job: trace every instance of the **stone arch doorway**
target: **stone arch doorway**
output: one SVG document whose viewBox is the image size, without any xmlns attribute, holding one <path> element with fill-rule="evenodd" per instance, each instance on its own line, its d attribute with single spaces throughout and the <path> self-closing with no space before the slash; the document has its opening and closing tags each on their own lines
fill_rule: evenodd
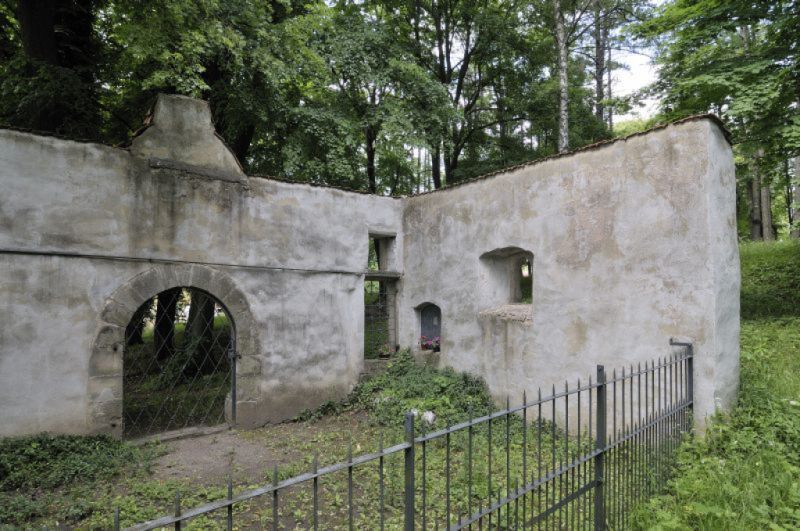
<svg viewBox="0 0 800 531">
<path fill-rule="evenodd" d="M 253 425 L 259 398 L 260 365 L 254 334 L 254 323 L 246 296 L 229 276 L 216 268 L 194 265 L 159 264 L 129 280 L 108 297 L 100 315 L 100 323 L 91 354 L 88 383 L 89 410 L 88 427 L 91 432 L 131 437 L 188 426 L 200 420 L 218 419 L 232 425 Z M 186 294 L 194 292 L 213 300 L 216 329 L 212 328 L 210 357 L 219 368 L 224 362 L 219 356 L 223 343 L 236 360 L 227 360 L 231 383 L 215 406 L 224 403 L 218 416 L 185 415 L 165 404 L 162 410 L 172 412 L 164 422 L 134 423 L 138 428 L 129 430 L 133 411 L 126 407 L 126 391 L 132 393 L 131 385 L 125 385 L 125 376 L 131 360 L 126 357 L 132 334 L 137 334 L 135 323 L 142 317 L 141 331 L 150 342 L 156 339 L 155 322 L 156 302 L 161 295 L 165 309 L 172 305 L 170 295 L 174 296 L 175 312 L 181 309 L 180 297 L 184 297 L 183 310 L 186 311 Z M 157 390 L 161 384 L 172 383 L 166 389 L 174 389 L 193 372 L 200 377 L 214 376 L 220 380 L 221 371 L 202 367 L 184 371 L 192 362 L 185 359 L 192 348 L 173 336 L 172 350 L 154 365 L 161 371 L 172 370 L 173 379 L 168 374 L 136 391 L 141 402 L 147 395 L 146 390 Z M 220 328 L 222 319 L 228 320 L 230 328 L 227 335 Z M 181 348 L 184 364 L 178 358 L 168 361 Z M 182 327 L 172 327 L 172 333 L 185 332 L 185 322 Z M 148 326 L 145 314 L 149 309 L 152 321 Z M 159 352 L 150 347 L 151 356 L 157 356 Z M 160 341 L 164 340 L 162 328 Z M 137 399 L 136 394 L 127 397 Z"/>
<path fill-rule="evenodd" d="M 123 360 L 123 436 L 133 438 L 196 426 L 214 426 L 226 423 L 225 402 L 235 404 L 236 390 L 236 329 L 234 320 L 223 304 L 212 295 L 200 289 L 188 287 L 177 287 L 162 291 L 139 307 L 126 327 Z M 231 414 L 231 419 L 235 424 L 235 409 Z"/>
</svg>

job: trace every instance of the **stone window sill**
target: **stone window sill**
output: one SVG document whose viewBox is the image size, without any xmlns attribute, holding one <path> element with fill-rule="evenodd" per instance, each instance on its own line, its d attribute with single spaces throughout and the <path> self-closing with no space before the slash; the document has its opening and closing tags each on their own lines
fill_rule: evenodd
<svg viewBox="0 0 800 531">
<path fill-rule="evenodd" d="M 526 303 L 518 303 L 514 304 L 506 304 L 479 312 L 479 318 L 518 322 L 532 322 L 532 304 Z"/>
</svg>

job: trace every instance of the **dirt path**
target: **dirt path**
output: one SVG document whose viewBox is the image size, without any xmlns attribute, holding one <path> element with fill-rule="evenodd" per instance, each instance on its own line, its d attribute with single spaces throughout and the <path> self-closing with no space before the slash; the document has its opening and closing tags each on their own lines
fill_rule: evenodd
<svg viewBox="0 0 800 531">
<path fill-rule="evenodd" d="M 268 426 L 254 430 L 228 430 L 196 437 L 174 440 L 161 443 L 164 454 L 155 461 L 152 470 L 154 479 L 162 480 L 179 479 L 189 479 L 202 485 L 221 486 L 230 474 L 235 485 L 263 483 L 272 479 L 274 466 L 277 462 L 284 474 L 291 471 L 302 472 L 311 461 L 315 453 L 319 454 L 320 464 L 329 464 L 345 458 L 349 442 L 353 441 L 355 452 L 365 451 L 377 442 L 377 429 L 369 425 L 365 414 L 350 414 L 328 417 L 316 422 L 291 422 Z"/>
</svg>

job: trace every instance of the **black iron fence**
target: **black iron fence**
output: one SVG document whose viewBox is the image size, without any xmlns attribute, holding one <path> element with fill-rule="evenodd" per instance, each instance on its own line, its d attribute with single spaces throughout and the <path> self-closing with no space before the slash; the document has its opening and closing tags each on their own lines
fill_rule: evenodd
<svg viewBox="0 0 800 531">
<path fill-rule="evenodd" d="M 316 458 L 308 472 L 281 480 L 276 467 L 272 484 L 235 494 L 229 482 L 227 497 L 186 511 L 176 497 L 174 514 L 131 527 L 140 531 L 171 526 L 178 529 L 196 517 L 215 518 L 214 526 L 234 528 L 235 509 L 256 501 L 261 526 L 274 529 L 300 527 L 321 528 L 483 529 L 587 529 L 628 528 L 634 504 L 662 490 L 674 464 L 674 455 L 683 437 L 692 431 L 693 350 L 690 344 L 672 343 L 683 349 L 681 354 L 608 373 L 599 365 L 594 379 L 558 390 L 554 385 L 545 396 L 539 389 L 534 399 L 524 395 L 520 404 L 479 416 L 441 430 L 417 433 L 426 423 L 411 413 L 405 417 L 405 440 L 395 445 L 355 457 L 321 468 Z M 323 488 L 324 482 L 335 486 L 333 490 Z M 119 512 L 114 522 L 119 528 Z"/>
</svg>

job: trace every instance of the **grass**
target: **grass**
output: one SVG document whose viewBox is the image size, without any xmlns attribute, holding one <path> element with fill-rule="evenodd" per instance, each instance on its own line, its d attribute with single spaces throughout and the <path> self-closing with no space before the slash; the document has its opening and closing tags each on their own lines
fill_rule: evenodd
<svg viewBox="0 0 800 531">
<path fill-rule="evenodd" d="M 51 526 L 74 525 L 93 513 L 96 508 L 93 503 L 97 498 L 95 491 L 101 486 L 124 474 L 140 477 L 146 473 L 155 454 L 153 447 L 138 448 L 105 436 L 80 437 L 76 436 L 52 436 L 43 434 L 30 437 L 0 439 L 0 526 L 27 526 L 45 517 Z"/>
<path fill-rule="evenodd" d="M 321 467 L 346 460 L 350 446 L 355 456 L 377 450 L 382 443 L 387 446 L 403 439 L 403 414 L 410 409 L 435 412 L 437 419 L 425 429 L 436 429 L 488 411 L 493 405 L 483 380 L 451 370 L 439 370 L 414 364 L 407 351 L 396 357 L 388 371 L 360 384 L 345 402 L 329 403 L 305 415 L 296 432 L 322 418 L 325 430 L 310 437 L 274 433 L 284 429 L 268 428 L 242 434 L 243 438 L 270 445 L 287 444 L 303 457 L 279 468 L 281 480 L 310 470 L 315 454 Z M 190 478 L 166 481 L 154 480 L 145 469 L 146 456 L 131 454 L 98 477 L 76 477 L 75 481 L 60 484 L 43 498 L 33 485 L 16 484 L 13 501 L 0 523 L 21 524 L 31 527 L 56 527 L 63 524 L 98 530 L 111 526 L 114 507 L 119 507 L 123 527 L 170 513 L 176 493 L 181 491 L 184 508 L 225 497 L 224 481 L 213 487 L 198 485 Z M 452 512 L 465 514 L 490 498 L 488 465 L 491 461 L 492 497 L 508 487 L 504 449 L 507 442 L 511 450 L 510 470 L 521 470 L 523 429 L 519 417 L 495 420 L 490 456 L 486 425 L 474 428 L 472 446 L 472 489 L 468 488 L 467 449 L 470 445 L 466 430 L 452 437 L 451 449 Z M 372 529 L 383 510 L 387 529 L 402 529 L 404 502 L 404 476 L 402 451 L 385 459 L 384 475 L 385 495 L 383 507 L 377 492 L 380 471 L 377 462 L 354 469 L 356 528 Z M 347 472 L 326 476 L 320 483 L 320 518 L 327 528 L 347 527 Z M 312 510 L 310 483 L 281 492 L 280 516 L 281 528 L 305 527 L 311 520 Z M 427 445 L 425 482 L 429 493 L 442 493 L 445 489 L 446 449 L 443 440 Z M 236 506 L 236 521 L 243 529 L 271 525 L 272 515 L 269 497 Z M 446 506 L 443 497 L 430 495 L 424 508 L 430 525 L 444 522 Z M 62 459 L 73 459 L 66 453 L 38 452 L 22 453 L 21 461 L 34 455 L 37 462 L 49 462 L 60 468 Z M 204 529 L 220 527 L 225 512 L 192 520 L 187 528 Z M 80 450 L 73 456 L 77 461 L 94 459 L 90 438 L 73 438 Z M 541 427 L 542 442 L 550 460 L 550 443 L 554 435 L 563 440 L 563 435 L 548 422 Z M 263 474 L 256 483 L 235 485 L 236 492 L 258 487 L 272 480 L 271 463 L 265 463 Z M 47 500 L 27 511 L 20 510 L 20 502 Z M 528 464 L 535 463 L 537 454 L 531 441 L 527 453 Z M 559 461 L 566 457 L 561 442 L 552 450 Z M 528 426 L 528 441 L 537 440 L 537 427 Z M 418 478 L 422 478 L 421 458 L 416 461 Z M 123 450 L 135 451 L 125 443 L 115 443 Z M 29 442 L 27 438 L 18 440 L 21 448 Z M 421 519 L 422 505 L 418 500 L 417 514 Z M 32 477 L 44 472 L 31 468 Z M 105 447 L 96 450 L 108 454 Z M 578 449 L 571 443 L 570 452 Z"/>
<path fill-rule="evenodd" d="M 715 418 L 705 439 L 688 443 L 681 449 L 678 473 L 670 484 L 670 493 L 651 500 L 637 514 L 638 529 L 740 530 L 763 529 L 800 529 L 800 243 L 785 242 L 772 244 L 742 244 L 741 249 L 742 276 L 741 379 L 738 403 L 732 413 Z"/>
</svg>

